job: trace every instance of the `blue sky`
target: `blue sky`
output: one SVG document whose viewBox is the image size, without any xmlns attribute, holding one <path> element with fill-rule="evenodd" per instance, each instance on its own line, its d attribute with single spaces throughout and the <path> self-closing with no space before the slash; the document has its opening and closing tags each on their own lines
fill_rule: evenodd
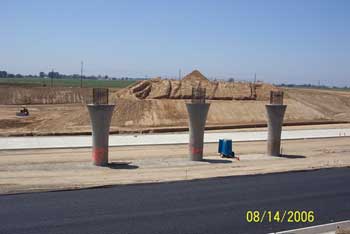
<svg viewBox="0 0 350 234">
<path fill-rule="evenodd" d="M 204 1 L 161 0 L 117 1 L 42 0 L 34 1 L 0 0 L 1 7 L 0 22 L 0 70 L 6 70 L 13 73 L 37 73 L 41 71 L 49 72 L 52 68 L 62 73 L 72 74 L 80 72 L 80 60 L 84 61 L 86 74 L 136 77 L 171 76 L 176 77 L 180 68 L 184 74 L 194 69 L 198 69 L 208 77 L 250 79 L 257 73 L 257 78 L 268 82 L 283 83 L 317 83 L 319 79 L 323 84 L 334 85 L 350 85 L 350 1 L 344 0 L 290 0 L 230 1 L 220 0 Z"/>
</svg>

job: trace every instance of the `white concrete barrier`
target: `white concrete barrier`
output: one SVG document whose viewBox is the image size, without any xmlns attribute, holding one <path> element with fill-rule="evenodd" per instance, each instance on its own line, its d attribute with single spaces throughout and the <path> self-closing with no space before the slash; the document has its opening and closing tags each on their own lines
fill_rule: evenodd
<svg viewBox="0 0 350 234">
<path fill-rule="evenodd" d="M 91 136 L 33 136 L 27 137 L 0 137 L 0 150 L 21 149 L 59 148 L 72 148 L 91 147 L 92 143 Z M 114 146 L 150 145 L 181 144 L 188 144 L 188 133 L 169 133 L 167 134 L 149 134 L 117 135 L 110 135 L 109 140 L 109 145 Z M 226 132 L 206 132 L 204 136 L 204 143 L 214 143 L 223 138 L 228 139 L 232 139 L 233 142 L 256 141 L 267 140 L 267 131 L 244 131 L 240 132 L 236 130 L 229 130 Z M 282 140 L 299 139 L 321 138 L 338 137 L 343 137 L 350 136 L 350 128 L 345 129 L 326 129 L 304 130 L 290 130 L 282 132 Z"/>
</svg>

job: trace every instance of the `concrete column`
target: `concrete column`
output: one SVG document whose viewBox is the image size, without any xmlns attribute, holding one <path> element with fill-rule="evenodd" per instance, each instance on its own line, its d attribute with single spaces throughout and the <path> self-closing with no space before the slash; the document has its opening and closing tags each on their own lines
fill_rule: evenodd
<svg viewBox="0 0 350 234">
<path fill-rule="evenodd" d="M 92 134 L 93 148 L 92 153 L 93 161 L 94 165 L 100 166 L 104 166 L 108 165 L 108 157 L 109 135 L 109 129 L 112 116 L 115 105 L 101 104 L 89 104 L 87 105 L 91 121 L 92 129 Z"/>
<path fill-rule="evenodd" d="M 280 147 L 281 135 L 283 120 L 284 114 L 287 106 L 286 105 L 274 104 L 268 104 L 266 106 L 268 121 L 268 133 L 267 150 L 267 154 L 271 156 L 279 156 L 280 154 Z"/>
<path fill-rule="evenodd" d="M 208 112 L 210 105 L 209 103 L 187 103 L 186 105 L 189 117 L 189 148 L 190 160 L 193 161 L 201 161 L 203 158 L 203 150 L 204 132 L 206 120 Z"/>
</svg>

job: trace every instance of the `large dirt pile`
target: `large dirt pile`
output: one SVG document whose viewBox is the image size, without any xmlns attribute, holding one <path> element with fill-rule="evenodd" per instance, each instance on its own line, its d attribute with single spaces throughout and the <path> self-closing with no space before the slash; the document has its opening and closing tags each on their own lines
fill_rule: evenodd
<svg viewBox="0 0 350 234">
<path fill-rule="evenodd" d="M 196 70 L 193 71 L 185 76 L 182 80 L 184 81 L 195 82 L 202 82 L 206 83 L 205 82 L 209 83 L 210 82 L 200 71 Z"/>
<path fill-rule="evenodd" d="M 196 70 L 185 76 L 182 80 L 166 80 L 159 78 L 148 80 L 140 81 L 116 94 L 115 98 L 136 99 L 189 99 L 192 95 L 192 87 L 199 87 L 206 88 L 206 98 L 210 100 L 268 100 L 270 90 L 276 90 L 277 88 L 271 85 L 263 83 L 234 82 L 210 81 L 197 70 Z"/>
</svg>

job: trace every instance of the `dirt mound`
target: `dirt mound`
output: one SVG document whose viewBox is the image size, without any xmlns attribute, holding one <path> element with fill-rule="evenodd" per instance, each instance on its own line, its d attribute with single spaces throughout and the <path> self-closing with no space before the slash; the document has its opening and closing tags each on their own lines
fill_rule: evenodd
<svg viewBox="0 0 350 234">
<path fill-rule="evenodd" d="M 193 82 L 193 81 L 200 82 L 210 82 L 200 71 L 196 70 L 193 71 L 184 77 L 183 78 L 182 80 L 184 81 L 188 81 Z"/>
<path fill-rule="evenodd" d="M 164 80 L 158 77 L 154 79 L 141 81 L 117 93 L 114 97 L 115 100 L 120 98 L 129 99 L 188 99 L 192 97 L 192 88 L 201 87 L 206 89 L 206 98 L 210 100 L 268 100 L 270 91 L 278 89 L 272 85 L 261 83 L 235 82 L 225 82 L 221 81 L 217 82 L 211 82 L 197 70 L 195 70 L 184 77 L 181 81 L 177 80 Z"/>
</svg>

